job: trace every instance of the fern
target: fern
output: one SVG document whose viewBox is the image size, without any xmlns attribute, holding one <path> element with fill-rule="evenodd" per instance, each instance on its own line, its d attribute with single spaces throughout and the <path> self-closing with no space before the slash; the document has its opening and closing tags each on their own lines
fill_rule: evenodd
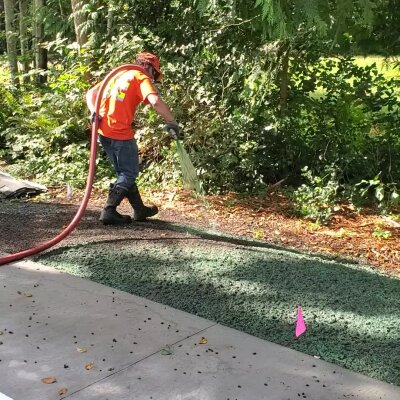
<svg viewBox="0 0 400 400">
<path fill-rule="evenodd" d="M 337 33 L 342 32 L 347 25 L 348 18 L 351 16 L 354 7 L 353 0 L 336 0 L 336 5 L 334 13 L 334 17 L 336 26 L 336 29 Z"/>
<path fill-rule="evenodd" d="M 295 6 L 294 15 L 299 17 L 295 20 L 296 24 L 294 25 L 293 33 L 303 20 L 307 28 L 314 28 L 319 34 L 319 35 L 323 36 L 327 33 L 329 17 L 326 8 L 324 10 L 324 5 L 326 5 L 326 0 L 295 0 Z"/>
<path fill-rule="evenodd" d="M 197 0 L 195 3 L 197 8 L 200 13 L 204 14 L 208 11 L 210 4 L 210 0 Z"/>
<path fill-rule="evenodd" d="M 255 0 L 255 7 L 261 9 L 261 16 L 268 34 L 271 37 L 283 39 L 293 36 L 301 26 L 307 29 L 313 29 L 318 35 L 323 37 L 327 35 L 330 28 L 336 26 L 336 33 L 342 32 L 350 26 L 359 25 L 366 27 L 371 27 L 373 23 L 375 2 L 372 0 L 265 0 Z M 198 0 L 205 4 L 209 4 L 210 0 Z"/>
<path fill-rule="evenodd" d="M 371 28 L 374 20 L 374 11 L 373 11 L 375 7 L 374 3 L 370 0 L 358 0 L 360 11 L 361 9 L 361 24 L 365 26 Z"/>
</svg>

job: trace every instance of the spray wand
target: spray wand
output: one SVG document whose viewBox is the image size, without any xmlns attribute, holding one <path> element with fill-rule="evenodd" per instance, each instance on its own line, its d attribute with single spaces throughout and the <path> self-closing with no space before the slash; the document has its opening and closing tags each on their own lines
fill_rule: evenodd
<svg viewBox="0 0 400 400">
<path fill-rule="evenodd" d="M 198 178 L 196 170 L 191 160 L 189 155 L 186 151 L 183 145 L 177 136 L 174 130 L 170 129 L 168 132 L 171 137 L 175 140 L 176 147 L 176 151 L 178 155 L 181 166 L 183 184 L 187 189 L 194 190 L 198 194 L 202 194 L 202 186 L 200 181 Z"/>
</svg>

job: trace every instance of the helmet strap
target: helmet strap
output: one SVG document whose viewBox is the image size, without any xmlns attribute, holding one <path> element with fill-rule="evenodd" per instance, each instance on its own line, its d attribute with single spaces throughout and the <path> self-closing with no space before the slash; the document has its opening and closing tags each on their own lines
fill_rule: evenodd
<svg viewBox="0 0 400 400">
<path fill-rule="evenodd" d="M 160 73 L 153 67 L 155 66 L 151 66 L 152 73 L 154 82 L 158 82 L 160 77 Z"/>
<path fill-rule="evenodd" d="M 147 63 L 149 64 L 146 64 L 145 69 L 151 77 L 153 82 L 157 82 L 160 76 L 160 74 L 154 67 L 151 63 Z"/>
</svg>

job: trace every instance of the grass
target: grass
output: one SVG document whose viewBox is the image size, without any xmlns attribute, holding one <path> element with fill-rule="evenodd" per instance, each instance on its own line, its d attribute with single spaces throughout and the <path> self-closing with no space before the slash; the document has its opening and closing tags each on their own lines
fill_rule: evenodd
<svg viewBox="0 0 400 400">
<path fill-rule="evenodd" d="M 376 64 L 378 71 L 384 75 L 388 79 L 392 78 L 396 78 L 400 79 L 400 67 L 395 68 L 393 62 L 387 62 L 384 57 L 380 56 L 375 56 L 371 55 L 366 57 L 360 56 L 355 57 L 355 64 L 358 66 L 363 67 L 371 65 Z"/>
<path fill-rule="evenodd" d="M 357 66 L 361 67 L 365 67 L 370 65 L 375 64 L 379 73 L 380 73 L 387 79 L 395 78 L 396 80 L 400 80 L 400 65 L 396 67 L 396 63 L 392 61 L 388 61 L 382 56 L 377 56 L 371 55 L 365 57 L 359 56 L 354 57 L 354 62 Z M 320 98 L 326 93 L 326 89 L 321 87 L 317 87 L 315 91 L 309 95 L 316 100 Z M 395 88 L 395 93 L 400 100 L 400 82 L 396 91 Z M 400 63 L 400 59 L 398 62 Z"/>
</svg>

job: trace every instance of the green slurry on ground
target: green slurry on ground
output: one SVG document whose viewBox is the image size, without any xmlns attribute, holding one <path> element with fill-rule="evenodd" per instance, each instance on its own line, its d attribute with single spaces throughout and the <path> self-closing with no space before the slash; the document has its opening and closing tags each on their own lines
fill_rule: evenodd
<svg viewBox="0 0 400 400">
<path fill-rule="evenodd" d="M 220 323 L 256 336 L 314 356 L 377 379 L 400 385 L 400 354 L 398 345 L 400 341 L 400 280 L 380 275 L 370 269 L 276 249 L 236 246 L 208 241 L 190 240 L 173 240 L 90 244 L 58 249 L 38 258 L 40 262 L 79 276 L 153 300 Z M 296 309 L 301 305 L 308 328 L 306 334 L 296 340 L 294 336 Z"/>
</svg>

